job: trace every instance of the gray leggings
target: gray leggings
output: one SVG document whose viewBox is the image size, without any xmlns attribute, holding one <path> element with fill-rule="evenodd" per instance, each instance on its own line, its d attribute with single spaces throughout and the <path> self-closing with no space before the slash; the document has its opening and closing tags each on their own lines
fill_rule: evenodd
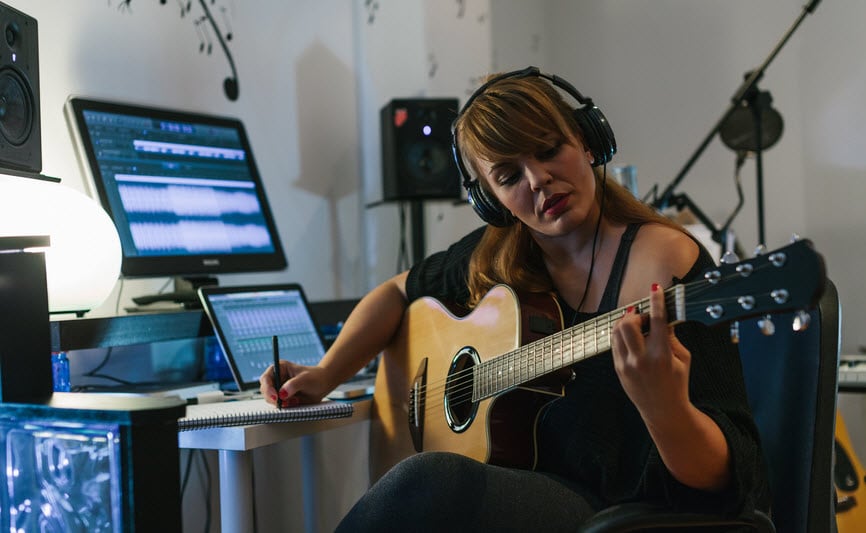
<svg viewBox="0 0 866 533">
<path fill-rule="evenodd" d="M 582 496 L 552 476 L 537 472 L 505 468 L 483 464 L 456 454 L 439 452 L 428 452 L 412 456 L 398 464 L 369 489 L 350 511 L 337 528 L 337 532 L 392 531 L 410 532 L 429 531 L 574 531 L 595 512 Z"/>
</svg>

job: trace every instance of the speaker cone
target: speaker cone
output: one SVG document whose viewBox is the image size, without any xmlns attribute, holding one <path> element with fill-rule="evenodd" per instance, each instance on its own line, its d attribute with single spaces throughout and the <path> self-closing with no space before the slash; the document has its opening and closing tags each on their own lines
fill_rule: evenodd
<svg viewBox="0 0 866 533">
<path fill-rule="evenodd" d="M 429 141 L 423 141 L 413 144 L 409 149 L 407 155 L 407 162 L 408 170 L 412 179 L 427 183 L 434 183 L 442 177 L 441 174 L 447 171 L 452 162 L 451 155 L 449 151 L 440 144 Z"/>
<path fill-rule="evenodd" d="M 19 146 L 26 142 L 32 130 L 34 115 L 33 98 L 23 78 L 14 70 L 10 68 L 5 68 L 0 71 L 0 135 L 12 145 Z"/>
</svg>

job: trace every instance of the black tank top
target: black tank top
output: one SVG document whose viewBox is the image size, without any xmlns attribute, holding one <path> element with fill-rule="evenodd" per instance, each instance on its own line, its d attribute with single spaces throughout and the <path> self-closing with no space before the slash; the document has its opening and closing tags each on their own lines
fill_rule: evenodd
<svg viewBox="0 0 866 533">
<path fill-rule="evenodd" d="M 615 309 L 619 298 L 620 288 L 627 264 L 631 246 L 642 223 L 632 223 L 627 226 L 622 236 L 614 259 L 609 278 L 600 302 L 597 311 L 592 313 L 576 312 L 560 298 L 559 301 L 564 317 L 572 317 L 567 326 L 583 322 L 600 314 Z"/>
</svg>

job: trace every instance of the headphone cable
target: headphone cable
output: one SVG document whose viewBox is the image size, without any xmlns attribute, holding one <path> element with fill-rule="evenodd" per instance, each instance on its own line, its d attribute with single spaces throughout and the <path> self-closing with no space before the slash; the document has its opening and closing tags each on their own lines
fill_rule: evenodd
<svg viewBox="0 0 866 533">
<path fill-rule="evenodd" d="M 606 162 L 603 166 L 602 190 L 599 214 L 596 225 L 593 238 L 591 256 L 591 260 L 586 282 L 582 297 L 574 313 L 571 324 L 572 326 L 576 324 L 577 318 L 581 308 L 583 305 L 587 296 L 594 269 L 596 257 L 596 249 L 601 222 L 604 214 L 606 190 L 606 178 L 607 180 L 606 169 Z"/>
</svg>

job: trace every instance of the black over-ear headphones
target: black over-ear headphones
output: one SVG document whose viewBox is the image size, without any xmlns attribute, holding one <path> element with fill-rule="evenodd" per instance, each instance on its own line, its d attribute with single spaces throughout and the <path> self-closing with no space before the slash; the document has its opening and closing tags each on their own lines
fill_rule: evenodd
<svg viewBox="0 0 866 533">
<path fill-rule="evenodd" d="M 531 66 L 524 69 L 501 74 L 489 80 L 478 88 L 468 99 L 457 116 L 462 115 L 479 95 L 483 94 L 491 85 L 507 78 L 519 78 L 533 76 L 544 78 L 576 99 L 581 106 L 574 110 L 574 117 L 583 135 L 585 143 L 593 158 L 592 166 L 600 166 L 610 161 L 617 150 L 616 141 L 612 130 L 607 120 L 599 108 L 593 104 L 592 99 L 584 97 L 573 85 L 556 75 L 543 74 L 537 67 Z M 478 180 L 471 180 L 470 175 L 459 153 L 456 130 L 452 127 L 452 152 L 459 171 L 462 182 L 467 191 L 468 200 L 482 220 L 494 226 L 503 227 L 513 224 L 516 220 L 514 216 L 500 204 L 495 197 L 486 193 Z"/>
</svg>

